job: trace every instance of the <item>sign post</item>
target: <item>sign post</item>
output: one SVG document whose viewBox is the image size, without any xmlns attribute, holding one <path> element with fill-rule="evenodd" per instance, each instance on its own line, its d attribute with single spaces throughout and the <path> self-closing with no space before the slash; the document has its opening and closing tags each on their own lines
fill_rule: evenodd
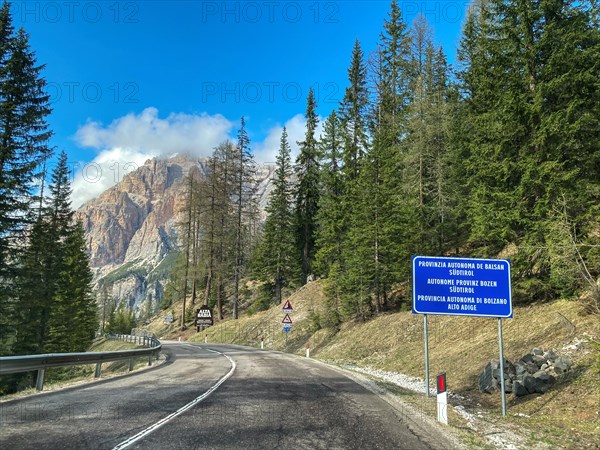
<svg viewBox="0 0 600 450">
<path fill-rule="evenodd" d="M 424 340 L 425 362 L 425 369 L 426 387 L 425 389 L 426 397 L 430 397 L 429 376 L 429 369 L 428 346 L 428 323 L 427 314 L 424 314 Z"/>
<path fill-rule="evenodd" d="M 290 314 L 293 313 L 293 308 L 289 300 L 287 300 L 282 308 L 282 312 L 284 315 L 283 319 L 281 323 L 282 329 L 286 334 L 286 344 L 287 342 L 287 336 L 290 331 L 293 324 Z"/>
<path fill-rule="evenodd" d="M 429 396 L 429 374 L 427 318 L 429 314 L 485 317 L 497 318 L 499 342 L 502 400 L 502 415 L 506 416 L 506 407 L 504 375 L 502 331 L 502 318 L 513 318 L 510 275 L 510 265 L 509 260 L 443 257 L 414 256 L 413 261 L 413 314 L 424 314 L 424 324 L 426 387 L 426 395 Z"/>
<path fill-rule="evenodd" d="M 212 326 L 213 322 L 212 313 L 210 309 L 207 305 L 203 305 L 202 307 L 196 310 L 196 316 L 195 323 L 198 333 L 202 327 Z"/>
<path fill-rule="evenodd" d="M 505 389 L 504 366 L 503 348 L 502 331 L 502 319 L 498 317 L 498 328 L 499 346 L 500 368 L 501 385 L 502 399 L 502 416 L 506 416 L 506 406 Z"/>
</svg>

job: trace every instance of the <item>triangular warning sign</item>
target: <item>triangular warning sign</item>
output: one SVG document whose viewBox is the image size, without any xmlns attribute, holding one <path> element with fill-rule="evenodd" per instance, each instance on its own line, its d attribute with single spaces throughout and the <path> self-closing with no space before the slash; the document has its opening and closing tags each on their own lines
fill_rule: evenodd
<svg viewBox="0 0 600 450">
<path fill-rule="evenodd" d="M 291 324 L 293 323 L 291 317 L 290 318 L 289 314 L 286 314 L 283 319 L 281 323 L 284 324 Z"/>
<path fill-rule="evenodd" d="M 293 310 L 293 308 L 289 300 L 287 300 L 282 309 L 285 310 Z"/>
</svg>

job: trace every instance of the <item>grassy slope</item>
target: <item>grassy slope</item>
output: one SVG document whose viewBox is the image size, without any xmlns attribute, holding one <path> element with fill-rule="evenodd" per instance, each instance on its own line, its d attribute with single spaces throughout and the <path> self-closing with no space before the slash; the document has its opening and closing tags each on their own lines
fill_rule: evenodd
<svg viewBox="0 0 600 450">
<path fill-rule="evenodd" d="M 259 346 L 262 338 L 266 348 L 304 354 L 306 343 L 310 344 L 311 356 L 337 364 L 353 364 L 424 377 L 423 318 L 408 312 L 384 314 L 365 323 L 346 323 L 337 334 L 327 329 L 316 330 L 312 319 L 323 303 L 323 292 L 319 282 L 312 282 L 300 289 L 289 297 L 294 307 L 292 332 L 287 336 L 281 330 L 281 306 L 233 321 L 225 321 L 200 333 L 192 327 L 181 333 L 176 324 L 169 326 L 162 325 L 162 314 L 148 327 L 159 336 L 173 338 L 180 337 L 199 342 L 220 342 Z M 600 325 L 597 316 L 583 315 L 577 302 L 559 301 L 553 303 L 514 308 L 514 318 L 503 320 L 504 351 L 507 358 L 514 362 L 533 347 L 556 349 L 560 355 L 567 354 L 572 357 L 575 369 L 569 380 L 561 382 L 543 396 L 533 395 L 518 399 L 507 397 L 509 420 L 523 430 L 533 442 L 541 440 L 563 447 L 581 448 L 587 443 L 590 447 L 600 433 L 600 385 L 598 373 L 591 367 L 594 355 L 588 343 L 576 351 L 565 347 L 579 339 L 600 341 Z M 487 362 L 498 357 L 497 320 L 491 319 L 442 316 L 429 316 L 430 375 L 446 370 L 449 388 L 453 391 L 466 396 L 468 405 L 480 405 L 495 418 L 500 409 L 500 395 L 479 394 L 477 387 L 478 375 Z M 177 304 L 173 309 L 176 314 L 181 314 Z"/>
</svg>

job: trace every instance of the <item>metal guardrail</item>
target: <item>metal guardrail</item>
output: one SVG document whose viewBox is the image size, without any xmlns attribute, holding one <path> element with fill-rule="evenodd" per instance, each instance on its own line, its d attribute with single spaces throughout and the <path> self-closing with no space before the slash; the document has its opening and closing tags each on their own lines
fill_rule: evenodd
<svg viewBox="0 0 600 450">
<path fill-rule="evenodd" d="M 0 375 L 4 375 L 38 370 L 36 388 L 40 392 L 43 388 L 45 369 L 51 368 L 90 364 L 96 364 L 95 377 L 101 377 L 101 363 L 129 359 L 129 371 L 133 370 L 135 358 L 148 356 L 148 366 L 152 366 L 152 358 L 158 359 L 162 345 L 155 336 L 108 335 L 107 339 L 117 339 L 146 346 L 149 348 L 103 352 L 62 353 L 0 357 Z"/>
</svg>

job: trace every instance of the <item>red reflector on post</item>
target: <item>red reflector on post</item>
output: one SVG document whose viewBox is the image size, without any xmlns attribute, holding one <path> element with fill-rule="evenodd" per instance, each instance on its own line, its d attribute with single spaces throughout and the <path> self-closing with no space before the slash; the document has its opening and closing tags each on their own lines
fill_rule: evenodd
<svg viewBox="0 0 600 450">
<path fill-rule="evenodd" d="M 443 372 L 437 375 L 437 394 L 440 394 L 446 392 L 446 372 Z"/>
</svg>

